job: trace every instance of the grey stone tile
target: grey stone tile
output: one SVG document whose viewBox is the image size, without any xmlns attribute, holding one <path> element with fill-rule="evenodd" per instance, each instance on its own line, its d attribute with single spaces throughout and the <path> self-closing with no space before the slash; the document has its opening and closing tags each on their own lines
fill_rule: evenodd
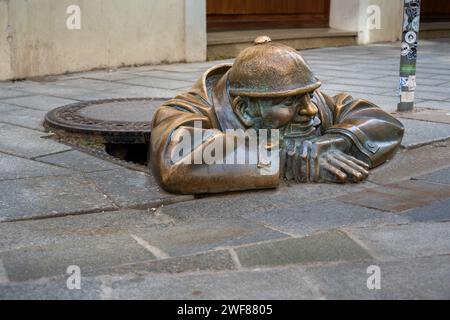
<svg viewBox="0 0 450 320">
<path fill-rule="evenodd" d="M 420 180 L 424 180 L 432 182 L 446 184 L 450 184 L 450 168 L 444 168 L 446 169 L 439 170 L 432 173 L 416 177 L 414 179 Z"/>
<path fill-rule="evenodd" d="M 57 81 L 38 83 L 23 87 L 23 91 L 30 93 L 28 94 L 38 95 L 39 98 L 42 99 L 42 96 L 47 97 L 47 96 L 65 98 L 63 97 L 69 96 L 87 94 L 93 90 L 88 89 L 84 89 L 79 87 L 75 87 L 62 84 L 69 80 L 63 79 L 58 79 Z M 31 103 L 27 100 L 24 101 L 27 105 Z"/>
<path fill-rule="evenodd" d="M 116 266 L 109 268 L 102 268 L 95 270 L 95 273 L 100 274 L 124 274 L 137 273 L 141 274 L 150 273 L 181 273 L 188 272 L 211 271 L 235 270 L 236 266 L 230 254 L 227 250 L 219 250 L 188 256 L 184 256 L 159 260 L 153 260 L 149 261 Z"/>
<path fill-rule="evenodd" d="M 67 277 L 62 277 L 64 278 L 52 279 L 45 281 L 41 280 L 25 282 L 0 284 L 0 299 L 3 300 L 96 300 L 102 298 L 102 281 L 99 279 L 82 279 L 81 290 L 69 290 L 67 287 Z"/>
<path fill-rule="evenodd" d="M 438 144 L 428 145 L 418 148 L 407 150 L 403 150 L 395 155 L 393 159 L 390 160 L 386 163 L 372 170 L 371 171 L 368 179 L 373 182 L 383 184 L 409 179 L 412 177 L 429 173 L 434 171 L 440 168 L 447 167 L 450 162 L 450 148 L 442 147 L 441 143 Z"/>
<path fill-rule="evenodd" d="M 28 93 L 23 91 L 5 88 L 1 88 L 0 86 L 0 99 L 4 99 L 18 97 L 29 95 L 31 95 Z"/>
<path fill-rule="evenodd" d="M 321 199 L 327 199 L 337 197 L 337 196 L 362 190 L 369 185 L 364 184 L 356 185 L 349 184 L 345 185 L 329 184 L 295 184 L 288 186 L 283 184 L 278 189 L 251 191 L 210 196 L 192 201 L 174 204 L 161 208 L 162 212 L 180 221 L 188 220 L 193 220 L 210 217 L 219 219 L 226 218 L 231 218 L 248 214 L 255 214 L 259 212 L 267 212 L 267 214 L 274 210 L 280 210 L 287 207 L 293 207 L 306 204 Z"/>
<path fill-rule="evenodd" d="M 425 101 L 419 102 L 415 104 L 415 107 L 425 108 L 440 109 L 448 111 L 450 114 L 450 101 L 439 101 L 431 100 L 427 100 Z"/>
<path fill-rule="evenodd" d="M 59 87 L 70 88 L 80 88 L 89 91 L 93 91 L 114 90 L 123 87 L 122 85 L 109 81 L 89 79 L 79 78 L 81 79 L 73 79 L 69 80 L 59 81 L 55 84 Z"/>
<path fill-rule="evenodd" d="M 302 238 L 295 238 L 258 244 L 236 248 L 235 250 L 240 262 L 243 267 L 270 266 L 274 266 L 294 264 L 307 264 L 321 262 L 346 261 L 363 260 L 372 259 L 370 255 L 360 246 L 346 235 L 339 231 L 329 231 L 331 232 L 322 233 Z"/>
<path fill-rule="evenodd" d="M 41 219 L 21 221 L 17 221 L 13 223 L 0 223 L 0 252 L 17 250 L 32 246 L 39 247 L 43 247 L 64 242 L 69 243 L 76 243 L 81 239 L 91 237 L 102 236 L 109 237 L 120 236 L 124 234 L 134 234 L 136 230 L 145 231 L 151 233 L 153 229 L 158 228 L 162 229 L 165 227 L 173 224 L 172 220 L 161 214 L 156 214 L 146 210 L 118 210 L 120 211 L 103 212 L 99 212 L 88 214 L 64 216 L 50 219 Z"/>
<path fill-rule="evenodd" d="M 124 85 L 124 87 L 113 91 L 112 92 L 119 97 L 127 98 L 128 97 L 141 97 L 146 98 L 150 97 L 157 98 L 171 98 L 177 95 L 181 91 L 177 90 L 173 90 L 154 88 L 139 86 Z M 102 93 L 109 93 L 109 91 L 107 90 Z"/>
<path fill-rule="evenodd" d="M 72 171 L 38 162 L 0 153 L 0 181 L 5 180 L 10 180 L 23 178 L 44 176 L 65 175 L 72 173 Z"/>
<path fill-rule="evenodd" d="M 156 70 L 152 70 L 148 71 L 145 71 L 137 73 L 136 73 L 135 77 L 141 76 L 145 76 L 155 78 L 166 79 L 179 80 L 186 81 L 192 83 L 196 81 L 196 80 L 200 78 L 203 72 L 195 72 L 183 73 L 166 71 Z"/>
<path fill-rule="evenodd" d="M 55 97 L 48 96 L 42 95 L 32 95 L 34 96 L 21 97 L 3 100 L 3 102 L 10 104 L 41 110 L 48 111 L 57 107 L 73 103 L 78 101 Z"/>
<path fill-rule="evenodd" d="M 348 204 L 337 201 L 333 200 L 322 200 L 286 208 L 285 207 L 263 212 L 254 212 L 243 215 L 244 218 L 259 222 L 290 234 L 294 234 L 300 236 L 310 235 L 318 231 L 323 231 L 348 226 L 367 226 L 376 224 L 407 221 L 399 217 L 376 210 Z"/>
<path fill-rule="evenodd" d="M 164 204 L 193 199 L 193 196 L 183 196 L 170 194 L 162 190 L 157 184 L 154 178 L 150 174 L 146 174 L 142 172 L 122 168 L 116 170 L 92 173 L 87 174 L 96 184 L 101 190 L 122 207 L 155 207 Z"/>
<path fill-rule="evenodd" d="M 2 115 L 0 121 L 1 122 L 7 123 L 24 127 L 40 131 L 45 131 L 43 124 L 44 116 L 45 118 L 46 111 L 37 110 L 15 106 L 9 105 L 0 105 L 0 111 Z"/>
<path fill-rule="evenodd" d="M 146 77 L 142 77 L 136 78 L 120 81 L 121 83 L 144 86 L 148 87 L 164 89 L 175 89 L 192 86 L 193 82 L 184 81 L 169 79 L 157 78 L 145 76 Z"/>
<path fill-rule="evenodd" d="M 383 262 L 375 261 L 371 263 L 367 262 L 362 263 L 347 263 L 336 265 L 308 267 L 305 272 L 316 285 L 325 299 L 363 299 L 374 300 L 381 299 L 385 300 L 400 299 L 450 299 L 450 287 L 447 282 L 450 277 L 450 256 L 434 257 L 420 258 L 390 262 Z M 381 276 L 380 281 L 381 289 L 368 290 L 367 282 L 372 273 L 367 274 L 367 268 L 371 265 L 379 266 Z"/>
<path fill-rule="evenodd" d="M 106 70 L 104 71 L 97 71 L 85 73 L 81 74 L 81 78 L 86 79 L 100 80 L 111 81 L 118 81 L 137 77 L 139 76 L 128 71 L 116 70 Z"/>
<path fill-rule="evenodd" d="M 12 125 L 0 123 L 0 151 L 29 158 L 70 150 L 71 148 L 49 139 L 41 138 L 46 135 L 41 132 Z"/>
<path fill-rule="evenodd" d="M 423 144 L 430 143 L 434 141 L 442 140 L 450 138 L 450 125 L 446 124 L 436 123 L 424 121 L 405 119 L 400 120 L 405 127 L 405 132 L 404 137 L 402 141 L 402 145 L 406 147 L 410 147 Z"/>
<path fill-rule="evenodd" d="M 434 202 L 432 204 L 422 207 L 416 208 L 406 212 L 402 216 L 407 219 L 413 222 L 420 222 L 443 221 L 450 221 L 450 199 Z"/>
<path fill-rule="evenodd" d="M 450 252 L 450 223 L 417 223 L 408 225 L 390 226 L 385 226 L 377 228 L 350 228 L 346 230 L 365 245 L 370 251 L 373 256 L 380 259 L 392 259 L 418 257 L 437 255 L 448 255 Z"/>
<path fill-rule="evenodd" d="M 111 286 L 113 299 L 159 299 L 164 300 L 171 299 L 194 300 L 205 299 L 265 299 L 269 300 L 276 299 L 317 299 L 322 296 L 309 281 L 301 269 L 284 270 L 261 270 L 207 274 L 168 276 L 163 275 L 159 276 L 153 275 L 136 279 L 115 281 Z"/>
<path fill-rule="evenodd" d="M 227 247 L 278 239 L 287 237 L 287 235 L 270 229 L 260 225 L 240 218 L 228 219 L 210 219 L 204 218 L 196 221 L 179 223 L 165 228 L 156 229 L 151 232 L 146 232 L 146 230 L 135 230 L 137 236 L 143 239 L 153 246 L 157 247 L 171 256 L 181 256 L 194 254 L 223 247 Z"/>
<path fill-rule="evenodd" d="M 29 178 L 25 179 L 4 181 L 0 182 L 0 221 L 61 215 L 77 213 L 87 211 L 104 210 L 114 208 L 113 204 L 101 193 L 96 189 L 92 183 L 88 180 L 79 176 L 52 176 L 50 177 Z"/>
<path fill-rule="evenodd" d="M 342 92 L 347 92 L 351 94 L 356 96 L 360 96 L 360 98 L 364 98 L 364 94 L 381 94 L 386 92 L 387 90 L 384 88 L 379 88 L 363 86 L 337 84 L 323 83 L 321 89 L 325 92 L 327 92 L 327 90 L 332 90 Z"/>
<path fill-rule="evenodd" d="M 400 212 L 426 205 L 439 200 L 445 199 L 450 197 L 450 186 L 445 186 L 424 181 L 413 181 L 409 180 L 398 183 L 383 185 L 352 194 L 341 196 L 337 200 L 366 207 L 373 208 L 385 211 Z"/>
<path fill-rule="evenodd" d="M 120 166 L 112 163 L 98 158 L 82 152 L 75 150 L 64 152 L 37 158 L 38 161 L 53 164 L 67 168 L 84 172 L 88 173 L 90 172 L 103 171 L 123 168 Z"/>
<path fill-rule="evenodd" d="M 80 267 L 82 274 L 89 276 L 97 274 L 97 269 L 113 266 L 121 264 L 132 263 L 154 259 L 153 255 L 143 247 L 141 246 L 128 235 L 124 234 L 111 237 L 107 236 L 97 236 L 80 238 L 75 242 L 69 241 L 46 246 L 28 247 L 22 249 L 0 253 L 0 258 L 2 260 L 10 281 L 24 281 L 46 277 L 59 276 L 66 275 L 66 271 L 69 266 L 75 265 Z"/>
</svg>

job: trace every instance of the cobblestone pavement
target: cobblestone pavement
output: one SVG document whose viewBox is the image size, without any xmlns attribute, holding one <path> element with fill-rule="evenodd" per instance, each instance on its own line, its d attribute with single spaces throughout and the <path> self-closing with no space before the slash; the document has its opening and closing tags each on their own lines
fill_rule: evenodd
<svg viewBox="0 0 450 320">
<path fill-rule="evenodd" d="M 190 86 L 205 69 L 219 62 L 148 66 L 107 71 L 97 71 L 0 84 L 0 298 L 113 299 L 117 298 L 192 299 L 306 299 L 359 298 L 370 299 L 393 298 L 450 298 L 450 102 L 450 40 L 420 42 L 418 66 L 417 113 L 401 116 L 407 130 L 402 149 L 393 160 L 372 172 L 369 181 L 358 185 L 332 185 L 328 184 L 282 185 L 279 189 L 218 195 L 199 198 L 174 196 L 161 191 L 149 174 L 75 150 L 71 147 L 48 139 L 42 123 L 45 113 L 53 108 L 77 101 L 125 97 L 170 97 Z M 317 49 L 302 52 L 324 84 L 322 89 L 329 94 L 348 91 L 355 96 L 371 100 L 390 112 L 396 111 L 399 62 L 399 43 L 364 46 Z M 81 290 L 69 290 L 67 268 L 71 265 L 79 266 L 81 271 Z M 374 265 L 380 267 L 381 289 L 368 290 L 368 267 Z"/>
</svg>

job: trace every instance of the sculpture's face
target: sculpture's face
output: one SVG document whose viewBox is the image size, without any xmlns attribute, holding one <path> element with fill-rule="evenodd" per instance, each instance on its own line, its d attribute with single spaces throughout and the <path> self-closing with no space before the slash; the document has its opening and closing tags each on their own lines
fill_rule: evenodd
<svg viewBox="0 0 450 320">
<path fill-rule="evenodd" d="M 318 111 L 316 106 L 311 100 L 312 92 L 306 94 L 286 97 L 260 98 L 244 99 L 239 97 L 235 102 L 235 110 L 238 116 L 247 127 L 252 127 L 256 129 L 264 128 L 271 129 L 277 129 L 282 128 L 291 123 L 309 123 L 316 115 Z"/>
</svg>

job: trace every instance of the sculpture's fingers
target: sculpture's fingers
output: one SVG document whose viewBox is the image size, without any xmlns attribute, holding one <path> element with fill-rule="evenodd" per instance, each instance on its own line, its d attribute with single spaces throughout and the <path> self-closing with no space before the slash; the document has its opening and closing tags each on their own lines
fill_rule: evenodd
<svg viewBox="0 0 450 320">
<path fill-rule="evenodd" d="M 356 182 L 360 182 L 364 179 L 364 175 L 362 173 L 336 158 L 335 155 L 327 155 L 327 161 L 334 166 L 340 169 L 353 178 Z"/>
<path fill-rule="evenodd" d="M 346 158 L 354 163 L 355 163 L 367 170 L 370 169 L 370 165 L 365 162 L 355 158 L 355 157 L 349 155 L 344 153 L 342 153 L 342 156 Z"/>
<path fill-rule="evenodd" d="M 326 170 L 332 174 L 337 178 L 338 182 L 345 182 L 347 179 L 347 175 L 343 172 L 329 163 L 327 162 L 322 162 L 321 166 L 322 168 L 322 169 Z"/>
<path fill-rule="evenodd" d="M 367 177 L 369 175 L 369 171 L 364 168 L 366 167 L 363 167 L 346 158 L 341 154 L 335 154 L 334 156 L 339 160 L 343 162 L 354 169 L 362 173 L 364 177 Z"/>
</svg>

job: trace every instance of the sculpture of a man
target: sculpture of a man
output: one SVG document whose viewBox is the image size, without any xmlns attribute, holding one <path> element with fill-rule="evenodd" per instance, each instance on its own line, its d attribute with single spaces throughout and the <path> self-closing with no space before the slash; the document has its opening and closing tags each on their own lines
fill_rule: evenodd
<svg viewBox="0 0 450 320">
<path fill-rule="evenodd" d="M 319 90 L 321 83 L 317 80 L 300 54 L 292 48 L 272 42 L 268 37 L 261 36 L 255 40 L 255 45 L 244 50 L 236 57 L 234 64 L 223 64 L 208 69 L 188 92 L 179 95 L 160 106 L 153 117 L 150 147 L 149 164 L 159 184 L 169 192 L 185 194 L 207 193 L 278 187 L 280 178 L 298 182 L 360 182 L 367 178 L 369 169 L 378 166 L 394 155 L 402 140 L 404 129 L 400 122 L 377 106 L 365 100 L 355 100 L 349 95 L 343 93 L 333 97 L 328 96 Z M 219 140 L 224 144 L 229 141 L 229 129 L 278 129 L 279 137 L 276 169 L 262 175 L 261 170 L 268 163 L 260 157 L 257 163 L 232 164 L 219 161 L 212 163 L 184 160 L 196 157 L 210 144 Z M 189 145 L 189 150 L 184 150 L 183 156 L 174 159 L 173 155 L 181 137 L 192 133 L 198 129 L 204 133 L 199 140 Z M 236 148 L 230 150 L 223 145 L 224 158 L 230 158 L 230 153 L 236 152 Z M 240 147 L 251 153 L 255 152 L 246 144 Z M 195 127 L 200 122 L 201 130 Z"/>
</svg>

